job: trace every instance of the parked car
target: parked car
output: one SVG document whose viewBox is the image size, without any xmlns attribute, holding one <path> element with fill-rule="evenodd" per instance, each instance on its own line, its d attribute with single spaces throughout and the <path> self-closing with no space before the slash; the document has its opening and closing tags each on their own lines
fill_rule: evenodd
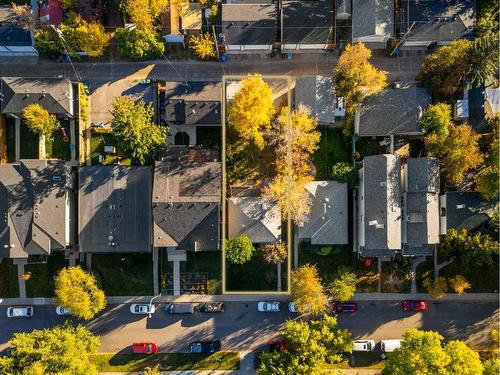
<svg viewBox="0 0 500 375">
<path fill-rule="evenodd" d="M 401 346 L 401 345 L 403 341 L 402 339 L 384 339 L 386 340 L 381 340 L 381 350 L 386 353 L 392 352 Z"/>
<path fill-rule="evenodd" d="M 404 310 L 407 311 L 425 311 L 428 309 L 428 305 L 427 301 L 423 300 L 404 300 L 402 304 Z"/>
<path fill-rule="evenodd" d="M 203 304 L 200 309 L 201 312 L 208 313 L 223 312 L 224 310 L 224 303 L 222 302 L 214 302 L 208 303 L 208 302 L 204 304 Z"/>
<path fill-rule="evenodd" d="M 278 340 L 276 341 L 270 341 L 269 344 L 269 352 L 279 352 L 282 350 L 288 351 L 288 349 L 284 340 Z"/>
<path fill-rule="evenodd" d="M 357 311 L 357 304 L 352 302 L 344 303 L 336 302 L 331 303 L 331 308 L 332 312 L 337 313 L 344 313 L 344 312 L 348 313 L 352 313 Z"/>
<path fill-rule="evenodd" d="M 143 304 L 132 304 L 130 307 L 130 312 L 133 314 L 154 314 L 156 310 L 156 309 L 155 305 Z"/>
<path fill-rule="evenodd" d="M 193 342 L 189 344 L 190 352 L 193 353 L 213 353 L 221 350 L 221 341 L 219 340 L 213 340 L 209 341 L 203 341 Z"/>
<path fill-rule="evenodd" d="M 289 312 L 293 313 L 297 313 L 298 311 L 296 307 L 294 302 L 289 302 L 288 307 Z"/>
<path fill-rule="evenodd" d="M 261 301 L 263 302 L 259 302 L 257 307 L 259 312 L 279 312 L 280 310 L 280 303 L 275 301 L 276 302 L 265 302 Z"/>
<path fill-rule="evenodd" d="M 164 311 L 169 314 L 193 314 L 194 312 L 194 305 L 191 303 L 173 303 L 164 307 Z"/>
<path fill-rule="evenodd" d="M 151 342 L 140 342 L 136 343 L 132 343 L 132 352 L 136 354 L 151 354 L 156 353 L 158 348 L 156 344 Z"/>
<path fill-rule="evenodd" d="M 16 306 L 12 307 L 8 307 L 7 310 L 7 317 L 11 318 L 15 318 L 32 317 L 34 312 L 34 307 L 32 306 Z"/>
<path fill-rule="evenodd" d="M 374 340 L 354 340 L 353 343 L 353 351 L 369 352 L 374 350 L 376 345 Z"/>
<path fill-rule="evenodd" d="M 71 315 L 71 313 L 70 309 L 65 307 L 59 306 L 57 307 L 56 308 L 56 314 L 59 315 L 63 316 L 64 315 Z"/>
</svg>

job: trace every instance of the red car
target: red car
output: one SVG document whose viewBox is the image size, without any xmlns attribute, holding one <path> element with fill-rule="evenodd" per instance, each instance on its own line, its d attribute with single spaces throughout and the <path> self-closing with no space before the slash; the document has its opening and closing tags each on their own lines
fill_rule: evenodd
<svg viewBox="0 0 500 375">
<path fill-rule="evenodd" d="M 357 311 L 357 304 L 353 302 L 342 303 L 340 302 L 332 302 L 331 305 L 331 311 L 334 313 L 342 313 L 344 312 L 349 313 L 353 313 Z"/>
<path fill-rule="evenodd" d="M 428 305 L 427 301 L 423 300 L 404 300 L 402 304 L 404 310 L 407 311 L 425 311 L 428 309 Z"/>
<path fill-rule="evenodd" d="M 133 343 L 132 346 L 132 352 L 136 354 L 152 354 L 157 352 L 157 345 L 154 343 L 147 343 L 142 342 L 138 343 Z"/>
</svg>

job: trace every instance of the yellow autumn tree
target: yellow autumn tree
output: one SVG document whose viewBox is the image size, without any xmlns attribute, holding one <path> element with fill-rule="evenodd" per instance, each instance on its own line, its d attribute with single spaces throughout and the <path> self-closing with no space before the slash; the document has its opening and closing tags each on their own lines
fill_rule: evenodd
<svg viewBox="0 0 500 375">
<path fill-rule="evenodd" d="M 354 115 L 365 96 L 376 94 L 386 87 L 387 83 L 387 77 L 386 73 L 375 68 L 369 61 L 371 57 L 371 52 L 362 42 L 354 45 L 347 45 L 340 57 L 334 71 L 334 77 L 337 95 L 345 98 L 346 104 L 346 117 L 344 121 L 344 133 L 349 134 L 352 132 L 352 127 L 354 120 Z"/>
<path fill-rule="evenodd" d="M 481 135 L 476 135 L 470 125 L 465 124 L 455 126 L 451 124 L 448 136 L 444 137 L 437 134 L 430 134 L 425 139 L 425 145 L 429 156 L 439 157 L 446 182 L 453 184 L 459 184 L 463 179 L 465 173 L 470 170 L 478 167 L 482 163 L 484 158 L 479 148 L 478 142 Z"/>
<path fill-rule="evenodd" d="M 275 111 L 273 106 L 272 91 L 269 85 L 263 79 L 261 75 L 251 75 L 241 81 L 241 87 L 232 100 L 229 107 L 229 117 L 230 125 L 237 132 L 240 139 L 247 143 L 253 143 L 261 151 L 264 147 L 264 133 L 268 131 L 271 127 L 271 121 Z"/>
<path fill-rule="evenodd" d="M 325 311 L 328 305 L 328 298 L 324 291 L 321 278 L 320 278 L 316 267 L 313 265 L 306 264 L 291 272 L 291 297 L 297 309 L 300 313 L 310 313 L 317 315 Z"/>
<path fill-rule="evenodd" d="M 205 60 L 211 59 L 216 57 L 216 49 L 215 42 L 213 38 L 210 34 L 206 33 L 205 34 L 195 35 L 191 36 L 189 40 L 190 47 L 194 52 L 200 59 Z"/>
</svg>

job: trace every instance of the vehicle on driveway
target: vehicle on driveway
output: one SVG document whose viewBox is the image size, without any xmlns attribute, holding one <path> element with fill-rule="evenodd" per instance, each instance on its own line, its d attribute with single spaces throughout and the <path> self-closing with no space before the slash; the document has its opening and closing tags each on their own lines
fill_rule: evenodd
<svg viewBox="0 0 500 375">
<path fill-rule="evenodd" d="M 331 311 L 334 313 L 353 313 L 357 311 L 357 304 L 352 302 L 343 303 L 339 302 L 332 302 L 331 307 Z"/>
<path fill-rule="evenodd" d="M 279 312 L 280 310 L 280 303 L 275 301 L 273 302 L 266 302 L 260 301 L 262 302 L 258 302 L 258 306 L 257 307 L 259 312 Z"/>
<path fill-rule="evenodd" d="M 221 350 L 221 341 L 219 340 L 213 340 L 209 341 L 203 341 L 193 342 L 189 344 L 190 352 L 193 353 L 213 353 Z"/>
<path fill-rule="evenodd" d="M 288 351 L 288 349 L 284 340 L 277 340 L 275 341 L 270 341 L 269 344 L 269 352 L 279 352 L 282 350 Z"/>
<path fill-rule="evenodd" d="M 424 311 L 428 310 L 428 305 L 427 301 L 423 300 L 404 300 L 402 304 L 404 311 Z"/>
<path fill-rule="evenodd" d="M 156 353 L 158 348 L 156 344 L 151 342 L 138 342 L 132 344 L 132 352 L 135 354 L 151 354 Z"/>
<path fill-rule="evenodd" d="M 156 309 L 155 305 L 143 304 L 132 304 L 130 307 L 130 312 L 133 314 L 154 314 L 156 310 Z"/>
<path fill-rule="evenodd" d="M 386 340 L 381 340 L 381 350 L 386 353 L 392 352 L 401 346 L 401 345 L 403 341 L 402 339 L 384 339 Z"/>
<path fill-rule="evenodd" d="M 194 312 L 194 305 L 191 303 L 172 303 L 172 304 L 164 306 L 164 311 L 169 314 L 193 314 Z"/>
<path fill-rule="evenodd" d="M 297 313 L 298 311 L 294 302 L 289 302 L 288 304 L 288 308 L 289 312 L 293 313 Z"/>
<path fill-rule="evenodd" d="M 15 306 L 11 307 L 7 307 L 7 317 L 12 318 L 21 318 L 32 317 L 34 312 L 34 307 L 32 306 Z"/>
<path fill-rule="evenodd" d="M 63 307 L 61 306 L 57 306 L 55 310 L 57 315 L 63 316 L 66 315 L 71 315 L 71 312 L 69 308 Z"/>
<path fill-rule="evenodd" d="M 213 302 L 209 303 L 207 302 L 201 306 L 200 311 L 205 313 L 209 313 L 224 312 L 224 303 L 222 302 Z"/>
<path fill-rule="evenodd" d="M 354 340 L 353 343 L 353 351 L 369 352 L 374 350 L 376 345 L 374 340 Z"/>
</svg>

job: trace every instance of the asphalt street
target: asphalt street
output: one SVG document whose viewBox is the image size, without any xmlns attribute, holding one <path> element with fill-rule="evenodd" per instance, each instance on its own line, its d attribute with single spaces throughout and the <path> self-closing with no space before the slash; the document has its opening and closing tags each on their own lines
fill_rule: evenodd
<svg viewBox="0 0 500 375">
<path fill-rule="evenodd" d="M 108 306 L 104 312 L 86 325 L 95 333 L 101 336 L 102 344 L 100 350 L 104 352 L 114 352 L 127 351 L 130 344 L 134 341 L 153 341 L 159 345 L 161 351 L 170 352 L 186 351 L 188 343 L 194 340 L 220 338 L 225 349 L 241 350 L 253 350 L 261 348 L 271 339 L 275 337 L 286 320 L 298 318 L 286 310 L 286 306 L 282 303 L 282 311 L 275 313 L 257 313 L 256 302 L 225 302 L 225 313 L 213 314 L 206 314 L 198 312 L 192 315 L 167 315 L 159 308 L 150 320 L 144 315 L 134 315 L 130 313 L 128 304 Z M 390 338 L 401 338 L 406 329 L 413 327 L 428 330 L 437 330 L 448 340 L 457 339 L 464 340 L 475 349 L 488 346 L 491 329 L 498 325 L 499 315 L 499 303 L 475 302 L 459 302 L 431 303 L 429 310 L 423 313 L 404 312 L 399 302 L 364 302 L 358 304 L 359 308 L 357 313 L 339 316 L 339 326 L 350 330 L 355 338 L 370 338 L 377 341 Z M 6 348 L 8 340 L 14 332 L 23 331 L 52 326 L 63 323 L 68 317 L 57 317 L 54 306 L 35 306 L 35 314 L 33 318 L 25 319 L 10 319 L 6 317 L 6 306 L 0 306 L 0 351 Z"/>
</svg>

